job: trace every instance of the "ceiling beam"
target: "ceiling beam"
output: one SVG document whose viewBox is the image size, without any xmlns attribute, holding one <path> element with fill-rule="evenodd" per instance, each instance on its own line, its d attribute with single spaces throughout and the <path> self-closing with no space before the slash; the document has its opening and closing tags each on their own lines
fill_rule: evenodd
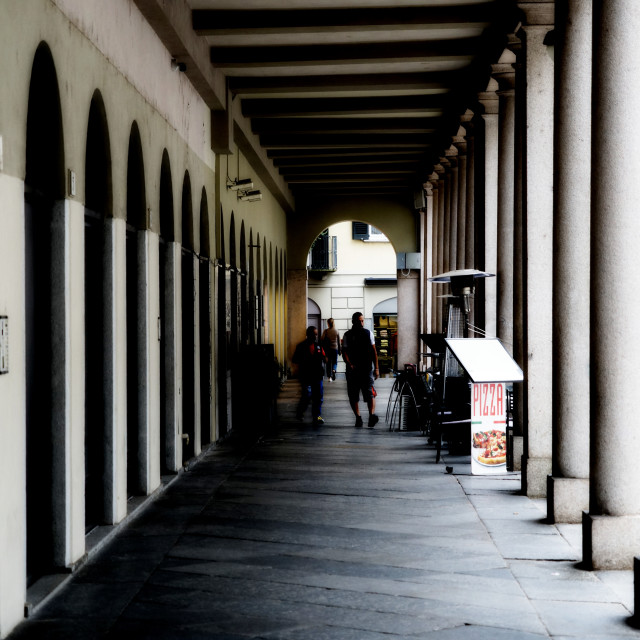
<svg viewBox="0 0 640 640">
<path fill-rule="evenodd" d="M 240 67 L 243 69 L 288 63 L 294 63 L 297 67 L 305 64 L 333 63 L 344 61 L 350 63 L 378 61 L 395 62 L 441 60 L 464 62 L 470 59 L 478 45 L 477 38 L 462 39 L 423 43 L 419 42 L 373 43 L 365 44 L 328 44 L 293 46 L 281 46 L 211 47 L 210 52 L 211 61 L 217 69 Z"/>
<path fill-rule="evenodd" d="M 334 92 L 348 91 L 353 93 L 390 91 L 441 92 L 446 91 L 451 82 L 455 82 L 456 76 L 459 72 L 453 71 L 449 73 L 434 72 L 430 73 L 364 74 L 265 77 L 261 76 L 235 76 L 229 78 L 229 88 L 233 95 L 246 96 L 256 94 L 267 93 L 276 95 L 280 93 L 300 93 L 317 91 Z"/>
<path fill-rule="evenodd" d="M 340 133 L 348 132 L 369 133 L 429 133 L 434 131 L 432 119 L 423 118 L 364 118 L 360 119 L 352 118 L 253 118 L 252 123 L 252 129 L 254 133 Z"/>
<path fill-rule="evenodd" d="M 334 134 L 302 134 L 290 133 L 278 134 L 260 134 L 260 143 L 264 148 L 271 149 L 285 148 L 290 149 L 301 148 L 327 148 L 340 149 L 356 147 L 360 148 L 369 146 L 376 147 L 387 147 L 397 149 L 398 147 L 424 149 L 431 146 L 432 138 L 427 134 L 380 134 L 356 133 Z"/>
<path fill-rule="evenodd" d="M 345 28 L 356 30 L 365 30 L 374 27 L 390 28 L 412 26 L 435 26 L 450 25 L 461 26 L 482 24 L 486 26 L 490 12 L 487 4 L 475 5 L 452 7 L 407 7 L 355 9 L 351 8 L 329 9 L 207 10 L 194 10 L 192 16 L 194 30 L 200 35 L 219 35 L 232 33 L 270 30 L 286 33 L 292 30 L 311 30 Z"/>
<path fill-rule="evenodd" d="M 295 98 L 269 99 L 265 98 L 247 99 L 242 100 L 242 113 L 247 117 L 285 117 L 302 116 L 309 117 L 314 116 L 362 114 L 368 113 L 373 115 L 382 113 L 409 114 L 419 112 L 423 115 L 440 116 L 448 101 L 439 96 L 417 95 L 398 97 L 386 96 L 347 98 Z"/>
</svg>

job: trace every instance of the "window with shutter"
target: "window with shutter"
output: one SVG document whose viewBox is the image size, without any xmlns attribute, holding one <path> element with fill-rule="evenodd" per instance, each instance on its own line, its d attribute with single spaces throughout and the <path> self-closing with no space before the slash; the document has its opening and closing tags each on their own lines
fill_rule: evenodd
<svg viewBox="0 0 640 640">
<path fill-rule="evenodd" d="M 366 223 L 356 221 L 352 221 L 352 235 L 353 239 L 360 240 L 367 240 L 369 237 L 369 225 Z"/>
</svg>

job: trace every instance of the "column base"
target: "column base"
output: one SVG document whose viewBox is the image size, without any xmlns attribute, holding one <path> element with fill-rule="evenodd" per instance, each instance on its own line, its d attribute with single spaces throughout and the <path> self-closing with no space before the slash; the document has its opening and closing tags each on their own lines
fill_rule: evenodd
<svg viewBox="0 0 640 640">
<path fill-rule="evenodd" d="M 582 521 L 583 527 L 583 563 L 586 568 L 597 570 L 632 570 L 634 566 L 634 556 L 640 555 L 640 516 L 606 516 L 594 515 L 584 512 Z"/>
<path fill-rule="evenodd" d="M 588 511 L 589 505 L 589 479 L 567 478 L 548 476 L 547 481 L 547 516 L 550 523 L 565 523 L 578 524 L 582 522 L 583 511 Z"/>
<path fill-rule="evenodd" d="M 522 485 L 523 491 L 529 498 L 545 498 L 547 495 L 547 477 L 551 474 L 552 468 L 552 462 L 551 458 L 534 458 L 522 456 Z"/>
<path fill-rule="evenodd" d="M 513 449 L 514 471 L 522 471 L 522 459 L 524 451 L 524 440 L 523 436 L 514 436 L 513 441 Z"/>
</svg>

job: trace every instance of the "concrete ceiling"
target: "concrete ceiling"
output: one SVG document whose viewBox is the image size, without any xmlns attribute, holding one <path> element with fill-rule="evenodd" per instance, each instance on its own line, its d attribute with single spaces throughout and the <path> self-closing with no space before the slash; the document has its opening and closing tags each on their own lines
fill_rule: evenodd
<svg viewBox="0 0 640 640">
<path fill-rule="evenodd" d="M 230 112 L 265 164 L 274 184 L 286 185 L 295 197 L 370 195 L 412 196 L 457 133 L 461 114 L 474 103 L 475 96 L 487 86 L 491 62 L 496 62 L 517 22 L 515 0 L 171 0 L 135 0 L 178 61 L 185 62 L 186 72 L 215 112 Z"/>
</svg>

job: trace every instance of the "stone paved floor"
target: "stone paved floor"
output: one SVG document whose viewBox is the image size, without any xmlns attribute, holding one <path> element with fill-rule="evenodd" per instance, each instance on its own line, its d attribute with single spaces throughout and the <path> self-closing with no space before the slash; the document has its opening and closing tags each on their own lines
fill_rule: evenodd
<svg viewBox="0 0 640 640">
<path fill-rule="evenodd" d="M 375 429 L 354 429 L 343 380 L 326 384 L 324 411 L 326 424 L 316 429 L 294 423 L 297 386 L 288 382 L 278 402 L 282 426 L 251 448 L 237 448 L 231 442 L 213 447 L 196 466 L 179 477 L 102 551 L 94 556 L 10 638 L 82 639 L 91 638 L 323 640 L 499 640 L 640 638 L 640 632 L 629 626 L 633 589 L 631 572 L 592 573 L 578 569 L 580 532 L 575 526 L 556 527 L 544 523 L 544 504 L 519 495 L 520 474 L 491 477 L 470 476 L 468 458 L 448 458 L 436 465 L 434 451 L 418 432 L 390 431 L 383 421 L 392 380 L 379 380 L 378 412 L 382 419 Z"/>
</svg>

